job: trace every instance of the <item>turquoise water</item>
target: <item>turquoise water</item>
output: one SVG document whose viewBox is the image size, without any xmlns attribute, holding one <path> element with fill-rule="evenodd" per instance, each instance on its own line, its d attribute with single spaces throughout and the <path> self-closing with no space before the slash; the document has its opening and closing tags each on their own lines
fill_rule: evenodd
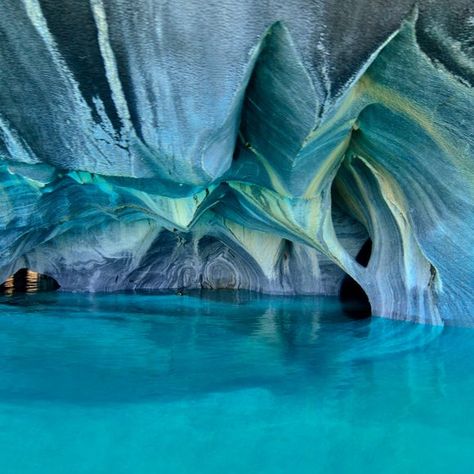
<svg viewBox="0 0 474 474">
<path fill-rule="evenodd" d="M 380 319 L 353 321 L 343 315 L 337 301 L 330 298 L 281 298 L 217 292 L 199 296 L 113 294 L 92 296 L 57 293 L 35 294 L 3 298 L 0 307 L 0 474 L 191 473 L 473 473 L 474 467 L 474 329 L 429 327 Z"/>
</svg>

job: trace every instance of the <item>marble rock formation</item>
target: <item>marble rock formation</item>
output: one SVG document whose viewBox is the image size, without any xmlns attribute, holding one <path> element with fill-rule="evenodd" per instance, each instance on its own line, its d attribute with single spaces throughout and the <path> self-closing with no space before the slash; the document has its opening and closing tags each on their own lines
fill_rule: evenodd
<svg viewBox="0 0 474 474">
<path fill-rule="evenodd" d="M 3 0 L 0 18 L 0 280 L 25 267 L 53 276 L 65 291 L 107 291 L 129 289 L 236 288 L 279 294 L 337 294 L 344 275 L 350 275 L 367 292 L 374 315 L 439 324 L 473 324 L 474 220 L 474 6 L 470 0 L 437 0 L 385 2 L 377 0 L 196 1 L 192 0 Z M 366 240 L 372 240 L 372 253 L 366 267 L 355 259 Z"/>
</svg>

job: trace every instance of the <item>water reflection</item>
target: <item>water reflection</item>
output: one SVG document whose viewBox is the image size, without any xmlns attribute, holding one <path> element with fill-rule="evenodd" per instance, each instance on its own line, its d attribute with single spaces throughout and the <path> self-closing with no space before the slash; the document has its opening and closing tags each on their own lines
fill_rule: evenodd
<svg viewBox="0 0 474 474">
<path fill-rule="evenodd" d="M 205 293 L 180 296 L 144 294 L 81 295 L 54 293 L 16 294 L 0 303 L 0 439 L 9 450 L 4 450 L 0 465 L 14 446 L 9 465 L 0 472 L 13 472 L 26 449 L 32 468 L 21 472 L 37 472 L 37 466 L 54 464 L 53 454 L 59 469 L 48 472 L 64 472 L 64 467 L 82 458 L 87 459 L 85 472 L 90 472 L 89 458 L 102 464 L 102 472 L 119 472 L 121 464 L 113 470 L 113 460 L 124 451 L 126 472 L 194 472 L 198 463 L 202 472 L 221 472 L 230 466 L 229 459 L 243 461 L 234 472 L 294 472 L 297 459 L 297 472 L 415 472 L 412 466 L 424 465 L 426 472 L 452 472 L 451 466 L 460 466 L 456 472 L 470 472 L 474 435 L 472 394 L 474 390 L 473 331 L 468 329 L 430 327 L 375 318 L 357 321 L 344 316 L 337 298 L 277 298 L 248 294 Z M 202 452 L 209 465 L 201 469 Z"/>
<path fill-rule="evenodd" d="M 0 285 L 0 294 L 7 296 L 11 296 L 17 293 L 34 293 L 44 291 L 53 291 L 59 288 L 58 283 L 53 278 L 28 269 L 24 268 L 19 270 L 13 275 L 9 276 L 5 282 Z"/>
<path fill-rule="evenodd" d="M 0 357 L 3 361 L 3 370 L 0 376 L 0 398 L 14 400 L 37 398 L 77 403 L 104 403 L 131 402 L 139 399 L 189 397 L 216 391 L 226 391 L 244 387 L 263 387 L 274 392 L 301 390 L 332 390 L 355 383 L 354 375 L 366 377 L 367 365 L 418 350 L 427 350 L 440 334 L 440 328 L 384 320 L 377 318 L 355 322 L 345 316 L 337 299 L 312 297 L 282 298 L 242 293 L 211 292 L 184 296 L 141 294 L 80 295 L 60 293 L 42 293 L 19 295 L 9 298 L 3 306 L 0 319 Z M 366 365 L 362 372 L 353 372 L 357 364 Z"/>
</svg>

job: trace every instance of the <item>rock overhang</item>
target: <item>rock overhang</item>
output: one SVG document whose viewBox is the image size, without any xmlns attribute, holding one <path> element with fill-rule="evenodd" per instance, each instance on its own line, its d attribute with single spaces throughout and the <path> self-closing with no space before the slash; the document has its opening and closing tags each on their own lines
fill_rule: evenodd
<svg viewBox="0 0 474 474">
<path fill-rule="evenodd" d="M 76 56 L 67 50 L 64 33 L 53 28 L 51 2 L 25 1 L 19 12 L 13 15 L 40 62 L 34 81 L 50 83 L 52 96 L 41 96 L 44 84 L 34 91 L 22 81 L 0 105 L 2 153 L 2 273 L 4 277 L 25 266 L 54 276 L 64 289 L 92 291 L 139 288 L 230 287 L 277 293 L 336 293 L 345 272 L 358 281 L 368 295 L 375 315 L 436 323 L 471 324 L 473 257 L 473 95 L 469 82 L 467 49 L 460 46 L 448 61 L 429 56 L 429 32 L 420 32 L 417 8 L 403 21 L 404 11 L 391 12 L 400 25 L 394 33 L 386 24 L 385 37 L 366 46 L 351 74 L 333 75 L 341 54 L 332 52 L 321 30 L 312 50 L 307 39 L 318 33 L 303 22 L 295 28 L 305 2 L 289 2 L 294 17 L 272 21 L 260 12 L 236 47 L 223 40 L 214 56 L 201 31 L 194 41 L 175 24 L 167 34 L 162 22 L 166 12 L 149 12 L 143 4 L 136 7 L 138 14 L 132 17 L 120 1 L 116 12 L 111 9 L 112 2 L 92 1 L 88 17 L 97 41 L 94 57 L 103 64 L 94 71 L 103 78 L 95 94 L 85 95 L 84 77 L 71 66 Z M 16 49 L 2 57 L 10 61 L 16 53 L 21 66 L 1 76 L 9 81 L 31 78 L 25 55 Z M 157 24 L 141 37 L 121 38 L 132 27 L 137 15 Z M 354 261 L 359 249 L 370 236 L 374 248 L 366 269 Z M 174 79 L 187 62 L 186 86 L 178 90 Z M 194 63 L 180 47 L 199 51 Z M 170 42 L 178 30 L 187 37 L 173 46 Z M 169 47 L 166 51 L 151 40 L 152 32 Z M 4 27 L 11 44 L 16 44 L 8 24 Z M 31 114 L 25 115 L 28 98 L 32 100 Z M 330 38 L 338 27 L 326 24 Z M 209 41 L 220 32 L 210 27 Z M 359 48 L 356 35 L 348 47 Z M 329 10 L 335 6 L 329 1 L 320 3 Z M 253 7 L 239 13 L 245 17 Z M 310 11 L 321 22 L 320 13 Z M 147 63 L 145 50 L 153 60 Z"/>
</svg>

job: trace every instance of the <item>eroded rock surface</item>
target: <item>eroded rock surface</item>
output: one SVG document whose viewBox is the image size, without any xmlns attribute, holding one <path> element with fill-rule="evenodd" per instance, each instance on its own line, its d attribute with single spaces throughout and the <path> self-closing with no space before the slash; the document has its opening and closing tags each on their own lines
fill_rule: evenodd
<svg viewBox="0 0 474 474">
<path fill-rule="evenodd" d="M 65 290 L 106 291 L 125 289 L 236 288 L 283 294 L 337 294 L 344 274 L 350 275 L 365 289 L 375 315 L 435 323 L 473 324 L 474 236 L 474 8 L 471 1 L 386 2 L 369 0 L 343 2 L 335 0 L 268 2 L 222 0 L 218 2 L 123 0 L 4 0 L 0 20 L 0 230 L 0 280 L 25 267 L 53 276 Z M 355 261 L 356 254 L 369 237 L 373 243 L 371 258 L 366 268 Z"/>
</svg>

